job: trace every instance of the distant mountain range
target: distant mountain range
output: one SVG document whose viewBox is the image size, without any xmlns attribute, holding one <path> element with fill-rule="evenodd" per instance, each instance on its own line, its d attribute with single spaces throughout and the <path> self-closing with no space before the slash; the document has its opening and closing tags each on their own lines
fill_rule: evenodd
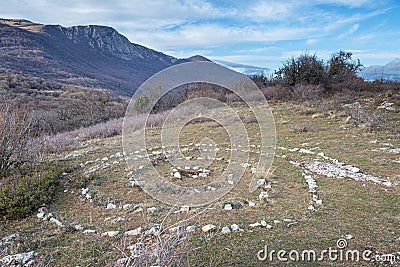
<svg viewBox="0 0 400 267">
<path fill-rule="evenodd" d="M 364 69 L 360 74 L 365 80 L 385 80 L 400 81 L 400 58 L 397 58 L 392 61 L 384 65 L 376 65 L 370 66 Z"/>
<path fill-rule="evenodd" d="M 223 66 L 244 74 L 250 76 L 263 74 L 262 75 L 268 76 L 272 71 L 271 69 L 267 68 L 260 67 L 242 64 L 234 63 L 226 61 L 218 60 L 214 60 L 212 61 Z"/>
<path fill-rule="evenodd" d="M 8 72 L 34 76 L 54 82 L 110 89 L 122 95 L 131 95 L 138 86 L 153 74 L 167 67 L 186 61 L 175 58 L 137 44 L 132 43 L 124 36 L 111 27 L 93 25 L 83 26 L 63 27 L 59 25 L 45 25 L 31 22 L 26 20 L 10 19 L 0 19 L 0 73 Z"/>
</svg>

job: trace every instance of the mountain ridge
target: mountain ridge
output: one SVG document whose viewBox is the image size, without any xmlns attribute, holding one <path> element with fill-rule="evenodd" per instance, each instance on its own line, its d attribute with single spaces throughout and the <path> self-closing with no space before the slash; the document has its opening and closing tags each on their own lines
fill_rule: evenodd
<svg viewBox="0 0 400 267">
<path fill-rule="evenodd" d="M 153 74 L 165 68 L 185 61 L 131 42 L 124 36 L 111 27 L 98 25 L 76 26 L 64 27 L 60 25 L 47 25 L 35 23 L 27 20 L 11 19 L 0 19 L 0 72 L 7 72 L 31 75 L 55 82 L 110 89 L 124 95 L 132 95 L 136 88 Z"/>
</svg>

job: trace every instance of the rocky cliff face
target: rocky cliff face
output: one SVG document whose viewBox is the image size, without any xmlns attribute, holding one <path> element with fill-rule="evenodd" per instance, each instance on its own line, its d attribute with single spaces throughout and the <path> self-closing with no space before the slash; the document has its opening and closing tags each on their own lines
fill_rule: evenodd
<svg viewBox="0 0 400 267">
<path fill-rule="evenodd" d="M 153 74 L 167 67 L 180 62 L 175 58 L 131 42 L 124 36 L 111 27 L 93 25 L 87 26 L 81 26 L 63 27 L 59 25 L 43 25 L 24 20 L 4 20 L 0 21 L 0 72 L 6 72 L 28 74 L 56 82 L 106 88 L 125 95 L 131 95 L 139 85 Z"/>
</svg>

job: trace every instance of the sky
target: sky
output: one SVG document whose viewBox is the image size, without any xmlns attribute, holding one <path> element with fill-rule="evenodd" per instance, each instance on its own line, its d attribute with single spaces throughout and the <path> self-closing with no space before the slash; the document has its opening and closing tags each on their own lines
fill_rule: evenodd
<svg viewBox="0 0 400 267">
<path fill-rule="evenodd" d="M 400 58 L 400 1 L 396 0 L 300 0 L 255 0 L 251 1 L 243 0 L 117 0 L 113 1 L 103 0 L 22 0 L 16 1 L 0 0 L 0 18 L 22 18 L 45 24 L 59 24 L 64 26 L 83 25 L 105 25 L 113 27 L 131 41 L 179 58 L 200 54 L 209 58 L 275 69 L 288 59 L 306 52 L 327 60 L 332 54 L 341 50 L 352 52 L 354 58 L 358 58 L 364 66 L 385 64 L 396 58 Z"/>
</svg>

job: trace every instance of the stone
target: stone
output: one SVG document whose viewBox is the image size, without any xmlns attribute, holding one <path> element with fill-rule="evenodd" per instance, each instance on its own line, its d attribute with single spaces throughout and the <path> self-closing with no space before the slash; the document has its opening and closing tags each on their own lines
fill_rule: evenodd
<svg viewBox="0 0 400 267">
<path fill-rule="evenodd" d="M 186 231 L 187 233 L 191 233 L 195 231 L 196 226 L 194 225 L 189 225 L 191 226 L 187 226 Z"/>
<path fill-rule="evenodd" d="M 215 225 L 209 224 L 202 227 L 202 229 L 203 232 L 209 232 L 215 229 L 216 227 Z"/>
<path fill-rule="evenodd" d="M 11 255 L 6 256 L 0 259 L 0 266 L 32 266 L 34 258 L 39 254 L 35 253 L 37 252 L 31 251 L 30 252 L 17 254 Z"/>
<path fill-rule="evenodd" d="M 266 227 L 267 225 L 266 221 L 265 220 L 261 220 L 260 222 L 261 226 Z"/>
<path fill-rule="evenodd" d="M 37 218 L 40 219 L 44 219 L 45 213 L 43 212 L 41 212 L 37 214 Z"/>
<path fill-rule="evenodd" d="M 136 236 L 141 234 L 142 232 L 142 227 L 139 227 L 133 230 L 127 231 L 123 234 L 126 236 Z"/>
<path fill-rule="evenodd" d="M 83 234 L 87 235 L 91 234 L 95 234 L 96 232 L 96 230 L 92 229 L 86 229 L 88 230 L 84 230 L 83 233 Z"/>
<path fill-rule="evenodd" d="M 84 229 L 82 225 L 79 224 L 74 226 L 75 230 L 80 231 L 82 231 Z"/>
<path fill-rule="evenodd" d="M 189 212 L 190 210 L 190 206 L 182 206 L 181 208 L 180 206 L 180 211 L 183 212 Z"/>
<path fill-rule="evenodd" d="M 61 227 L 65 227 L 64 226 L 60 221 L 53 217 L 51 219 L 50 217 L 50 222 L 54 222 L 57 226 Z"/>
<path fill-rule="evenodd" d="M 150 207 L 148 208 L 147 209 L 147 213 L 154 214 L 158 212 L 158 209 L 155 207 Z"/>
<path fill-rule="evenodd" d="M 175 172 L 174 175 L 175 178 L 180 179 L 181 179 L 181 174 L 179 172 Z"/>
<path fill-rule="evenodd" d="M 344 238 L 350 240 L 348 239 L 352 239 L 354 237 L 350 234 L 347 235 L 346 234 Z"/>
<path fill-rule="evenodd" d="M 231 231 L 229 227 L 225 226 L 224 226 L 221 231 L 222 234 L 227 234 L 231 233 Z"/>
<path fill-rule="evenodd" d="M 316 202 L 315 203 L 318 205 L 322 205 L 322 200 L 318 199 L 314 201 Z"/>
<path fill-rule="evenodd" d="M 240 229 L 238 225 L 236 224 L 232 224 L 231 227 L 232 231 L 239 231 Z"/>
<path fill-rule="evenodd" d="M 134 206 L 131 204 L 127 204 L 123 205 L 123 207 L 124 210 L 129 210 L 133 209 Z"/>
<path fill-rule="evenodd" d="M 255 222 L 257 223 L 249 224 L 249 227 L 253 228 L 257 227 L 262 226 L 259 222 Z"/>
<path fill-rule="evenodd" d="M 249 207 L 253 207 L 257 204 L 255 202 L 249 201 L 248 203 Z"/>
<path fill-rule="evenodd" d="M 102 236 L 113 237 L 118 235 L 119 233 L 119 231 L 108 231 L 103 233 L 102 232 Z"/>
<path fill-rule="evenodd" d="M 89 188 L 82 188 L 82 193 L 80 194 L 85 195 L 89 192 Z"/>
<path fill-rule="evenodd" d="M 107 209 L 115 209 L 117 206 L 115 204 L 109 203 L 106 208 Z"/>
<path fill-rule="evenodd" d="M 224 210 L 232 210 L 233 208 L 231 204 L 225 204 L 224 206 Z"/>
<path fill-rule="evenodd" d="M 257 182 L 257 186 L 260 186 L 258 187 L 265 185 L 266 184 L 266 180 L 264 179 L 259 179 Z"/>
<path fill-rule="evenodd" d="M 267 229 L 272 229 L 274 227 L 272 225 L 268 224 L 265 226 Z"/>
<path fill-rule="evenodd" d="M 315 211 L 315 207 L 313 205 L 309 205 L 308 208 L 308 210 L 313 211 Z"/>
</svg>

